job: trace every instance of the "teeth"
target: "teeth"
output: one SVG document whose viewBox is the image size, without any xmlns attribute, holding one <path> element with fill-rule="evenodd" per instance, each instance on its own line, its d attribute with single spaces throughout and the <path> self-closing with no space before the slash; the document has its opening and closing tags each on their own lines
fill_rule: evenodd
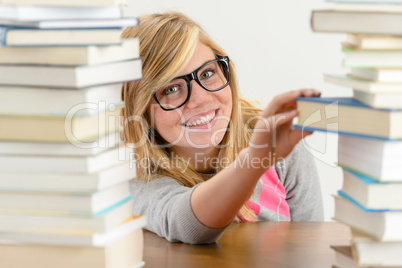
<svg viewBox="0 0 402 268">
<path fill-rule="evenodd" d="M 190 123 L 186 124 L 186 126 L 197 126 L 206 124 L 210 122 L 215 116 L 215 112 L 214 112 L 210 114 L 209 114 L 204 117 L 202 117 L 199 119 Z"/>
</svg>

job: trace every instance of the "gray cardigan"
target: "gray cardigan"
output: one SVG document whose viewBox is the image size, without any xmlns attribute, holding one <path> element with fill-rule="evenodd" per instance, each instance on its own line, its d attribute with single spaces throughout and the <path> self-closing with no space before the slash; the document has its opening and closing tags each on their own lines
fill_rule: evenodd
<svg viewBox="0 0 402 268">
<path fill-rule="evenodd" d="M 148 230 L 154 232 L 172 242 L 181 242 L 193 244 L 199 244 L 212 243 L 218 240 L 228 226 L 218 229 L 208 227 L 204 225 L 197 219 L 192 210 L 190 200 L 192 192 L 197 186 L 191 188 L 183 186 L 181 183 L 169 178 L 161 178 L 147 182 L 135 179 L 130 184 L 131 192 L 134 198 L 133 205 L 133 211 L 134 215 L 143 214 L 147 216 L 148 222 L 146 228 Z M 301 142 L 293 149 L 289 156 L 275 164 L 275 169 L 286 191 L 287 196 L 286 200 L 289 206 L 292 221 L 323 221 L 323 208 L 320 185 L 314 161 L 310 153 L 308 153 Z M 289 221 L 290 219 L 262 206 L 257 221 Z M 258 203 L 258 199 L 262 186 L 261 179 L 257 184 L 251 201 Z"/>
</svg>

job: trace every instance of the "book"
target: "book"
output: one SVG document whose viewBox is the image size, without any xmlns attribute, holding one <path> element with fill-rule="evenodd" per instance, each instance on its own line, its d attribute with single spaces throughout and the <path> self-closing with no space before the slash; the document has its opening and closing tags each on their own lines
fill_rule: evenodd
<svg viewBox="0 0 402 268">
<path fill-rule="evenodd" d="M 35 172 L 63 172 L 72 174 L 77 173 L 92 173 L 129 161 L 133 154 L 133 149 L 125 146 L 121 146 L 119 147 L 110 149 L 97 155 L 91 156 L 62 156 L 64 155 L 57 156 L 45 155 L 41 156 L 37 155 L 0 155 L 0 171 L 12 172 L 12 171 Z"/>
<path fill-rule="evenodd" d="M 361 266 L 370 266 L 377 265 L 382 267 L 384 266 L 393 267 L 398 266 L 398 267 L 402 266 L 402 241 L 390 242 L 378 241 L 356 230 L 352 229 L 352 252 L 357 264 Z"/>
<path fill-rule="evenodd" d="M 400 227 L 402 223 L 402 211 L 390 211 L 370 210 L 358 204 L 349 197 L 345 199 L 346 195 L 341 196 L 334 196 L 335 200 L 335 210 L 334 219 L 352 227 L 378 240 L 385 241 L 402 241 L 402 230 Z"/>
<path fill-rule="evenodd" d="M 39 192 L 25 191 L 21 192 L 5 191 L 1 191 L 0 200 L 0 211 L 4 213 L 28 213 L 31 211 L 35 211 L 38 213 L 52 213 L 56 214 L 70 213 L 80 215 L 100 215 L 106 211 L 111 209 L 120 202 L 125 202 L 126 199 L 130 197 L 129 185 L 127 181 L 101 190 L 90 193 L 66 192 Z"/>
<path fill-rule="evenodd" d="M 0 17 L 0 25 L 5 26 L 21 27 L 43 29 L 69 29 L 74 28 L 78 29 L 99 28 L 114 28 L 137 27 L 139 22 L 137 18 L 131 18 L 127 17 L 116 19 L 88 19 L 62 20 L 58 19 L 54 20 L 42 20 L 28 21 L 24 21 L 5 19 Z"/>
<path fill-rule="evenodd" d="M 91 143 L 110 133 L 120 132 L 120 114 L 122 106 L 110 105 L 105 110 L 101 110 L 96 114 L 88 116 L 82 116 L 76 115 L 81 109 L 86 109 L 86 105 L 78 104 L 71 108 L 67 116 L 29 116 L 7 115 L 0 115 L 0 124 L 2 127 L 0 134 L 0 141 L 27 141 L 50 142 L 68 142 L 81 148 L 85 148 L 85 143 Z M 93 104 L 93 110 L 102 109 L 101 105 Z"/>
<path fill-rule="evenodd" d="M 385 268 L 389 268 L 389 266 L 372 265 L 368 266 L 362 265 L 358 265 L 355 260 L 352 247 L 349 245 L 331 245 L 330 247 L 333 249 L 335 253 L 336 265 L 332 266 L 334 268 Z"/>
<path fill-rule="evenodd" d="M 397 36 L 375 35 L 351 34 L 346 34 L 346 41 L 341 44 L 344 46 L 349 47 L 354 49 L 363 50 L 402 50 L 402 38 Z"/>
<path fill-rule="evenodd" d="M 354 261 L 352 253 L 352 250 L 350 245 L 343 245 L 345 246 L 339 245 L 331 245 L 330 248 L 334 250 L 335 255 L 336 265 L 335 267 L 344 268 L 353 268 L 357 267 L 357 266 Z"/>
<path fill-rule="evenodd" d="M 30 234 L 34 237 L 39 236 L 38 239 L 47 235 L 55 234 L 66 235 L 79 234 L 82 236 L 93 233 L 102 233 L 111 231 L 116 228 L 132 214 L 132 198 L 127 198 L 120 202 L 112 205 L 110 209 L 99 215 L 80 215 L 73 212 L 55 213 L 57 212 L 48 213 L 32 211 L 15 212 L 4 212 L 0 211 L 0 244 L 5 240 L 14 237 L 22 242 L 27 242 L 32 243 L 35 241 L 21 241 L 25 236 Z"/>
<path fill-rule="evenodd" d="M 59 66 L 53 65 L 0 65 L 0 85 L 32 86 L 47 87 L 74 88 L 80 88 L 113 83 L 136 80 L 142 77 L 142 68 L 140 59 L 135 59 L 131 60 L 123 61 L 95 65 Z"/>
<path fill-rule="evenodd" d="M 119 6 L 86 7 L 80 6 L 81 7 L 71 6 L 67 7 L 47 6 L 20 6 L 0 5 L 0 17 L 4 19 L 20 21 L 51 20 L 75 20 L 86 19 L 84 20 L 93 19 L 117 19 L 121 17 L 122 13 Z"/>
<path fill-rule="evenodd" d="M 392 68 L 388 69 L 374 68 L 351 68 L 349 75 L 349 76 L 381 83 L 402 83 L 402 69 L 398 69 Z"/>
<path fill-rule="evenodd" d="M 115 132 L 104 136 L 100 136 L 97 140 L 79 144 L 69 143 L 43 142 L 11 141 L 0 141 L 0 155 L 21 155 L 30 156 L 34 155 L 41 156 L 92 156 L 97 155 L 109 149 L 119 146 L 123 143 L 120 139 L 120 132 Z"/>
<path fill-rule="evenodd" d="M 110 107 L 114 105 L 121 106 L 121 90 L 123 87 L 123 83 L 110 84 L 91 87 L 87 87 L 78 89 L 72 88 L 53 88 L 18 86 L 0 86 L 0 99 L 7 100 L 7 102 L 3 102 L 0 108 L 0 115 L 39 116 L 66 116 L 72 108 L 80 104 L 81 109 L 75 114 L 78 116 L 88 116 L 97 114 L 101 110 L 106 110 L 106 107 Z M 100 109 L 93 109 L 95 103 Z"/>
<path fill-rule="evenodd" d="M 139 58 L 139 42 L 137 38 L 125 39 L 121 44 L 106 46 L 97 46 L 93 45 L 89 46 L 72 46 L 66 47 L 62 46 L 26 47 L 8 47 L 6 46 L 0 47 L 0 64 L 18 64 L 61 65 L 96 65 L 134 59 Z"/>
<path fill-rule="evenodd" d="M 398 182 L 402 181 L 402 167 L 400 164 L 402 160 L 402 141 L 393 141 L 391 142 L 378 139 L 365 138 L 347 135 L 340 135 L 338 138 L 338 164 L 349 169 L 381 182 Z"/>
<path fill-rule="evenodd" d="M 353 98 L 360 102 L 361 102 L 370 106 L 374 108 L 385 109 L 389 108 L 390 109 L 398 109 L 402 108 L 402 93 L 397 94 L 399 93 L 390 94 L 386 92 L 384 93 L 386 94 L 376 93 L 370 93 L 354 89 L 353 92 Z M 402 87 L 402 82 L 401 85 Z"/>
<path fill-rule="evenodd" d="M 31 46 L 66 46 L 101 45 L 121 44 L 122 40 L 120 36 L 124 29 L 122 28 L 96 29 L 61 29 L 57 30 L 41 29 L 32 29 L 9 27 L 0 26 L 0 36 L 2 36 L 2 40 L 0 40 L 0 45 L 5 46 L 20 46 L 24 47 Z"/>
<path fill-rule="evenodd" d="M 20 232 L 0 233 L 0 244 L 5 242 L 9 243 L 28 244 L 56 245 L 87 246 L 92 246 L 101 247 L 109 244 L 123 233 L 127 233 L 131 231 L 138 231 L 142 232 L 142 228 L 146 226 L 146 217 L 141 215 L 139 216 L 128 216 L 124 219 L 114 228 L 108 231 L 99 232 L 89 231 L 65 231 L 63 232 L 46 230 L 42 232 Z"/>
<path fill-rule="evenodd" d="M 402 191 L 402 182 L 396 183 L 391 183 L 379 182 L 372 178 L 345 168 L 343 168 L 343 183 L 341 191 L 345 193 L 352 198 L 365 207 L 371 209 L 385 210 L 389 209 L 398 210 L 402 210 L 402 195 L 400 194 Z"/>
<path fill-rule="evenodd" d="M 387 3 L 383 4 L 377 3 L 373 4 L 367 3 L 339 3 L 335 2 L 333 5 L 333 9 L 338 11 L 346 11 L 367 12 L 401 12 L 402 10 L 402 5 L 400 4 L 393 4 Z"/>
<path fill-rule="evenodd" d="M 358 68 L 402 68 L 402 51 L 398 50 L 357 50 L 349 48 L 344 47 L 342 51 L 344 52 L 344 58 L 343 63 L 345 67 Z M 402 15 L 401 20 L 402 22 Z"/>
<path fill-rule="evenodd" d="M 4 5 L 19 6 L 25 5 L 34 6 L 90 6 L 100 6 L 121 5 L 127 5 L 129 1 L 125 0 L 93 0 L 89 1 L 73 0 L 0 0 L 0 4 Z"/>
<path fill-rule="evenodd" d="M 346 75 L 328 74 L 324 74 L 324 81 L 332 84 L 351 88 L 370 93 L 381 93 L 388 94 L 392 93 L 397 94 L 402 94 L 402 82 L 396 83 L 375 82 L 363 79 L 356 78 L 353 76 Z"/>
<path fill-rule="evenodd" d="M 313 10 L 311 17 L 311 29 L 316 32 L 339 33 L 371 34 L 380 35 L 402 35 L 402 28 L 398 26 L 402 23 L 402 13 L 376 12 L 347 11 L 325 10 Z"/>
<path fill-rule="evenodd" d="M 50 192 L 68 192 L 85 193 L 102 190 L 112 186 L 129 180 L 136 177 L 136 170 L 134 162 L 125 161 L 120 164 L 92 173 L 75 173 L 73 176 L 71 173 L 63 172 L 41 172 L 19 171 L 0 171 L 0 191 L 13 191 Z"/>
<path fill-rule="evenodd" d="M 0 244 L 0 257 L 3 267 L 23 268 L 30 267 L 52 268 L 56 267 L 61 268 L 97 268 L 101 267 L 106 268 L 132 268 L 141 267 L 145 264 L 143 261 L 143 251 L 144 243 L 142 230 L 137 227 L 134 223 L 117 233 L 110 239 L 110 243 L 104 246 L 97 247 L 89 246 L 69 246 L 42 245 L 15 243 L 17 244 Z"/>
<path fill-rule="evenodd" d="M 297 98 L 297 104 L 299 113 L 298 122 L 295 126 L 295 128 L 311 131 L 315 130 L 366 137 L 376 138 L 386 140 L 395 140 L 402 139 L 402 126 L 400 123 L 402 119 L 402 109 L 375 109 L 357 101 L 352 98 Z"/>
</svg>

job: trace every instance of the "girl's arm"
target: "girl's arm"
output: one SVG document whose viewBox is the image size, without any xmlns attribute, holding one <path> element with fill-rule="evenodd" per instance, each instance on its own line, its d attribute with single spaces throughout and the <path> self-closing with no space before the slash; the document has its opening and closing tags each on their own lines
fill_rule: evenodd
<svg viewBox="0 0 402 268">
<path fill-rule="evenodd" d="M 227 226 L 234 218 L 243 204 L 248 200 L 262 174 L 266 171 L 267 167 L 263 165 L 257 165 L 268 158 L 273 166 L 275 160 L 288 155 L 296 144 L 304 137 L 312 133 L 300 130 L 292 129 L 292 119 L 297 115 L 295 98 L 303 96 L 318 96 L 321 94 L 314 90 L 299 90 L 277 95 L 262 113 L 256 124 L 248 147 L 241 151 L 236 159 L 230 166 L 199 186 L 195 188 L 191 196 L 191 206 L 194 213 L 198 220 L 205 225 L 212 228 L 221 228 Z M 275 154 L 275 158 L 271 157 Z"/>
</svg>

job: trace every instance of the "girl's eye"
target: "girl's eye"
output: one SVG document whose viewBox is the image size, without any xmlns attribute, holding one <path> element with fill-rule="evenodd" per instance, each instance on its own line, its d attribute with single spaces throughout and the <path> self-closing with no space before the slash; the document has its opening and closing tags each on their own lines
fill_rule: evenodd
<svg viewBox="0 0 402 268">
<path fill-rule="evenodd" d="M 213 71 L 215 70 L 208 70 L 204 71 L 201 75 L 201 79 L 207 79 L 213 76 L 215 72 Z"/>
<path fill-rule="evenodd" d="M 169 95 L 174 93 L 178 91 L 179 87 L 178 89 L 178 86 L 170 86 L 166 88 L 165 88 L 162 93 L 164 95 Z"/>
</svg>

